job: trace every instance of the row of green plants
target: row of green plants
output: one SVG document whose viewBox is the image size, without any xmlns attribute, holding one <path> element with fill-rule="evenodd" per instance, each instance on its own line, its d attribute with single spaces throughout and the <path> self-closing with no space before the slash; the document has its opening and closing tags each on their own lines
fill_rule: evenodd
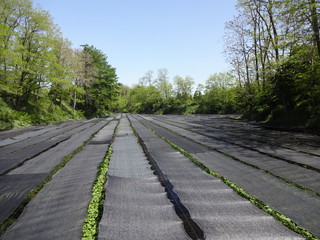
<svg viewBox="0 0 320 240">
<path fill-rule="evenodd" d="M 104 186 L 107 180 L 107 174 L 110 158 L 112 154 L 112 146 L 110 146 L 105 158 L 100 164 L 98 168 L 97 178 L 93 185 L 92 192 L 92 198 L 89 204 L 87 211 L 87 216 L 84 224 L 82 230 L 83 230 L 82 235 L 82 240 L 93 240 L 97 238 L 99 222 L 102 216 L 103 210 L 103 206 L 105 198 L 105 191 Z"/>
<path fill-rule="evenodd" d="M 92 190 L 92 198 L 88 206 L 87 211 L 87 216 L 82 229 L 82 240 L 92 240 L 97 239 L 99 227 L 99 223 L 101 219 L 103 212 L 103 207 L 106 195 L 105 190 L 105 184 L 108 179 L 107 175 L 109 164 L 110 159 L 113 152 L 112 147 L 112 143 L 111 143 L 107 152 L 106 156 L 103 161 L 99 164 L 98 169 L 96 180 L 93 185 Z M 120 120 L 114 130 L 113 136 L 113 140 L 114 139 L 120 122 Z"/>
</svg>

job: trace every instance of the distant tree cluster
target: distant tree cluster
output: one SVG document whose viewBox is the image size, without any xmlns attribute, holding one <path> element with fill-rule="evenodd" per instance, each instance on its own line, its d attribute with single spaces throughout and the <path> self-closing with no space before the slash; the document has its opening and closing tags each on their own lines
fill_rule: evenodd
<svg viewBox="0 0 320 240">
<path fill-rule="evenodd" d="M 233 70 L 233 74 L 237 77 L 238 91 L 238 100 L 245 115 L 255 119 L 264 119 L 295 124 L 301 124 L 320 128 L 320 48 L 319 25 L 319 12 L 320 2 L 316 0 L 239 0 L 237 5 L 239 14 L 232 20 L 226 23 L 225 44 L 226 57 Z"/>
<path fill-rule="evenodd" d="M 231 113 L 238 112 L 236 97 L 236 86 L 234 77 L 229 73 L 222 73 L 211 75 L 205 85 L 200 85 L 194 90 L 194 80 L 191 76 L 182 77 L 178 75 L 173 78 L 173 83 L 170 81 L 167 69 L 159 69 L 156 77 L 154 79 L 154 71 L 147 71 L 144 76 L 140 78 L 139 84 L 131 88 L 123 85 L 120 86 L 120 95 L 116 105 L 116 111 L 140 113 L 173 114 L 216 113 Z"/>
<path fill-rule="evenodd" d="M 49 13 L 39 8 L 33 8 L 31 0 L 0 0 L 0 128 L 12 127 L 19 124 L 19 119 L 30 124 L 41 123 L 47 123 L 72 118 L 103 116 L 110 111 L 111 105 L 117 93 L 117 78 L 115 69 L 107 62 L 107 58 L 104 53 L 92 46 L 83 45 L 81 49 L 73 49 L 70 42 L 62 37 L 58 27 L 53 21 Z"/>
</svg>

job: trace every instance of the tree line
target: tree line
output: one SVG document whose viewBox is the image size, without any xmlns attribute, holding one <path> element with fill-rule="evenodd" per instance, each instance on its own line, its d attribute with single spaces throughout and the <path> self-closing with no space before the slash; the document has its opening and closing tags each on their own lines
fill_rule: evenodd
<svg viewBox="0 0 320 240">
<path fill-rule="evenodd" d="M 73 49 L 70 41 L 64 38 L 48 12 L 40 8 L 34 8 L 31 0 L 0 0 L 0 128 L 16 127 L 22 124 L 31 124 L 48 123 L 70 119 L 78 119 L 84 117 L 95 117 L 104 116 L 110 111 L 112 103 L 117 95 L 117 79 L 116 70 L 107 62 L 107 57 L 101 50 L 87 44 L 78 49 Z"/>
<path fill-rule="evenodd" d="M 26 122 L 33 124 L 38 123 L 48 123 L 69 118 L 96 117 L 103 116 L 110 112 L 125 112 L 167 114 L 238 113 L 249 119 L 272 121 L 277 123 L 299 125 L 320 129 L 320 65 L 319 0 L 238 0 L 237 5 L 238 14 L 225 24 L 225 33 L 224 38 L 226 59 L 230 66 L 230 72 L 212 74 L 204 83 L 194 87 L 194 80 L 189 76 L 175 76 L 171 82 L 167 68 L 159 69 L 156 73 L 148 70 L 136 86 L 130 87 L 118 83 L 115 69 L 108 63 L 106 54 L 93 46 L 84 45 L 79 49 L 72 49 L 70 41 L 64 38 L 48 13 L 40 8 L 33 8 L 31 0 L 0 0 L 0 128 L 11 127 Z"/>
<path fill-rule="evenodd" d="M 155 114 L 203 114 L 238 113 L 240 110 L 236 98 L 237 87 L 234 76 L 229 73 L 220 73 L 212 74 L 206 81 L 204 85 L 200 84 L 195 88 L 195 83 L 192 77 L 188 75 L 184 77 L 177 75 L 170 81 L 168 70 L 164 68 L 157 70 L 157 76 L 154 76 L 154 71 L 148 71 L 140 79 L 139 83 L 133 87 L 130 87 L 120 84 L 119 96 L 114 105 L 115 111 L 122 112 L 144 113 Z"/>
<path fill-rule="evenodd" d="M 225 33 L 224 37 L 225 49 L 225 57 L 231 68 L 230 72 L 212 74 L 204 85 L 199 85 L 191 95 L 190 88 L 193 84 L 192 78 L 175 76 L 173 86 L 168 80 L 167 71 L 160 69 L 156 78 L 152 78 L 153 72 L 149 71 L 140 79 L 140 83 L 132 88 L 121 86 L 119 105 L 121 109 L 134 112 L 183 114 L 192 113 L 239 113 L 249 119 L 268 121 L 283 124 L 300 125 L 320 129 L 320 52 L 319 13 L 320 2 L 316 0 L 238 0 L 237 5 L 238 14 L 225 24 Z"/>
<path fill-rule="evenodd" d="M 237 79 L 237 83 L 239 90 L 238 97 L 242 111 L 246 117 L 289 124 L 296 124 L 320 128 L 320 47 L 319 24 L 319 0 L 238 0 L 238 15 L 226 23 L 225 44 L 225 53 L 233 74 Z"/>
</svg>

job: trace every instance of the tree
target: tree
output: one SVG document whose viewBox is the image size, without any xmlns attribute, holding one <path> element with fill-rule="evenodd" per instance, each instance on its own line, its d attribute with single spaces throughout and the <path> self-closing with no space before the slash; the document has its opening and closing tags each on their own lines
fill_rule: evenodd
<svg viewBox="0 0 320 240">
<path fill-rule="evenodd" d="M 187 76 L 184 78 L 180 76 L 175 76 L 174 78 L 174 82 L 176 86 L 175 90 L 177 98 L 186 99 L 191 98 L 192 96 L 192 87 L 194 84 L 194 80 L 189 76 Z"/>
<path fill-rule="evenodd" d="M 238 8 L 239 14 L 234 19 L 226 24 L 226 30 L 225 41 L 227 58 L 238 80 L 237 97 L 242 108 L 242 112 L 248 117 L 256 119 L 282 120 L 304 124 L 311 122 L 316 122 L 320 107 L 318 91 L 320 85 L 319 76 L 320 60 L 319 13 L 320 2 L 316 0 L 238 0 Z"/>
<path fill-rule="evenodd" d="M 317 11 L 317 5 L 316 0 L 310 0 L 309 3 L 311 24 L 313 33 L 313 37 L 315 44 L 317 48 L 318 57 L 320 57 L 320 43 L 319 26 L 319 19 Z"/>
<path fill-rule="evenodd" d="M 10 108 L 10 110 L 0 109 L 0 118 L 9 119 L 14 119 L 21 116 L 31 122 L 36 123 L 47 123 L 81 116 L 81 110 L 88 117 L 103 116 L 108 112 L 113 101 L 115 101 L 118 94 L 118 87 L 115 69 L 107 61 L 107 57 L 99 50 L 86 44 L 82 50 L 75 50 L 71 48 L 71 43 L 63 37 L 57 25 L 55 25 L 49 13 L 40 8 L 33 8 L 31 0 L 0 0 L 0 104 L 5 108 Z"/>
<path fill-rule="evenodd" d="M 158 77 L 155 84 L 157 88 L 160 92 L 163 98 L 167 99 L 172 96 L 173 91 L 173 87 L 171 83 L 169 82 L 168 71 L 168 70 L 164 68 L 158 70 Z"/>
<path fill-rule="evenodd" d="M 247 21 L 244 15 L 239 15 L 232 20 L 226 23 L 226 28 L 227 32 L 224 38 L 226 47 L 225 52 L 227 56 L 227 60 L 233 65 L 238 76 L 240 86 L 243 81 L 250 92 L 251 90 L 251 68 L 250 55 L 252 52 L 252 48 L 249 44 L 250 42 L 250 38 L 248 34 L 249 30 L 247 28 Z"/>
<path fill-rule="evenodd" d="M 97 49 L 93 46 L 83 45 L 83 51 L 91 55 L 92 59 L 93 59 L 92 64 L 94 66 L 98 69 L 98 72 L 95 81 L 90 89 L 86 89 L 86 97 L 84 109 L 85 111 L 85 115 L 89 117 L 92 116 L 99 116 L 104 117 L 109 111 L 111 106 L 111 102 L 115 100 L 118 93 L 117 90 L 118 90 L 116 70 L 107 62 L 107 57 L 102 51 Z"/>
<path fill-rule="evenodd" d="M 153 77 L 153 71 L 149 70 L 150 71 L 146 72 L 144 76 L 140 78 L 139 83 L 140 85 L 144 86 L 149 85 L 150 87 L 153 83 L 154 82 Z"/>
<path fill-rule="evenodd" d="M 93 60 L 89 53 L 85 52 L 81 49 L 72 49 L 71 61 L 72 81 L 72 86 L 73 102 L 72 106 L 74 112 L 76 109 L 77 103 L 79 100 L 82 106 L 83 104 L 82 99 L 87 99 L 88 91 L 95 81 L 97 75 L 98 69 L 92 64 Z"/>
<path fill-rule="evenodd" d="M 130 97 L 131 88 L 127 86 L 120 83 L 118 83 L 118 92 L 119 94 L 116 101 L 113 102 L 111 109 L 112 112 L 118 112 L 124 113 L 129 111 Z"/>
<path fill-rule="evenodd" d="M 73 66 L 73 51 L 71 48 L 71 42 L 61 37 L 55 40 L 54 43 L 53 53 L 54 55 L 50 65 L 47 77 L 50 81 L 50 91 L 49 95 L 51 96 L 51 103 L 48 110 L 53 111 L 53 106 L 56 102 L 59 98 L 60 107 L 63 107 L 63 101 L 67 102 L 71 102 L 72 97 L 72 93 L 74 90 L 74 86 L 72 81 L 74 77 Z"/>
<path fill-rule="evenodd" d="M 153 86 L 147 86 L 137 85 L 131 89 L 128 104 L 128 109 L 130 112 L 137 113 L 154 113 L 158 111 L 161 106 L 162 100 L 161 94 L 158 89 Z"/>
</svg>

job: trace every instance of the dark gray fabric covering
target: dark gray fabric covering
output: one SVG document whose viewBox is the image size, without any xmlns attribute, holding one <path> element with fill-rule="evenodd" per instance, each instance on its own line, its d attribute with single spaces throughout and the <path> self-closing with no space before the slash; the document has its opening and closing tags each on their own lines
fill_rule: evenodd
<svg viewBox="0 0 320 240">
<path fill-rule="evenodd" d="M 35 136 L 24 141 L 13 144 L 6 147 L 0 148 L 0 153 L 3 153 L 3 151 L 12 151 L 8 153 L 0 156 L 0 174 L 4 174 L 5 172 L 10 170 L 21 164 L 26 161 L 33 158 L 38 155 L 61 143 L 69 138 L 74 134 L 82 131 L 90 126 L 94 124 L 94 122 L 90 121 L 86 123 L 83 121 L 79 122 L 73 122 L 74 125 L 70 125 L 66 128 L 61 129 L 46 133 L 40 136 Z"/>
<path fill-rule="evenodd" d="M 100 130 L 109 120 L 102 120 L 96 124 L 88 123 L 86 126 L 87 128 L 81 130 L 73 135 L 68 139 L 66 141 L 62 142 L 55 147 L 26 162 L 21 166 L 19 168 L 15 169 L 8 173 L 8 175 L 16 174 L 35 173 L 45 173 L 49 172 L 58 164 L 62 161 L 64 157 L 70 154 L 79 147 L 86 141 L 96 132 Z"/>
<path fill-rule="evenodd" d="M 146 157 L 141 147 L 138 143 L 135 137 L 127 119 L 123 117 L 120 123 L 117 136 L 113 145 L 113 153 L 110 161 L 108 173 L 108 180 L 106 186 L 106 198 L 104 206 L 104 210 L 99 229 L 99 239 L 115 239 L 119 240 L 123 239 L 142 240 L 157 239 L 161 240 L 170 239 L 189 239 L 183 228 L 182 222 L 175 213 L 173 206 L 170 202 L 164 189 L 151 169 Z"/>
<path fill-rule="evenodd" d="M 80 239 L 82 234 L 82 228 L 86 215 L 86 211 L 91 198 L 91 191 L 94 180 L 95 181 L 99 163 L 103 160 L 108 149 L 108 143 L 103 144 L 87 144 L 83 150 L 79 153 L 63 168 L 54 175 L 52 181 L 46 184 L 34 199 L 32 199 L 16 222 L 11 226 L 3 236 L 2 239 L 60 239 Z M 116 123 L 113 121 L 105 127 L 101 129 L 97 135 L 92 141 L 99 141 L 110 142 Z"/>
<path fill-rule="evenodd" d="M 315 171 L 286 162 L 260 153 L 256 151 L 223 141 L 220 141 L 214 138 L 210 138 L 211 132 L 203 129 L 200 134 L 182 129 L 178 127 L 172 125 L 157 121 L 154 119 L 155 123 L 177 132 L 183 136 L 189 138 L 218 150 L 222 152 L 237 158 L 242 161 L 258 167 L 261 169 L 269 171 L 276 175 L 289 180 L 304 187 L 306 187 L 316 192 L 320 193 L 320 173 Z M 300 161 L 307 161 L 308 158 L 315 158 L 317 157 L 304 154 Z M 300 156 L 303 154 L 294 152 L 290 155 Z M 172 133 L 168 133 L 167 136 L 171 138 Z M 202 146 L 195 145 L 201 149 Z M 287 157 L 289 160 L 290 154 L 289 153 Z M 184 142 L 187 140 L 183 140 Z M 206 136 L 202 135 L 205 134 Z"/>
<path fill-rule="evenodd" d="M 213 137 L 221 141 L 231 144 L 249 149 L 251 149 L 260 153 L 268 154 L 268 155 L 277 157 L 286 160 L 308 165 L 312 167 L 320 169 L 320 157 L 296 151 L 289 149 L 283 148 L 276 146 L 247 140 L 235 138 L 231 138 L 227 135 L 222 133 L 218 133 L 211 131 L 209 131 L 203 127 L 200 129 L 195 130 L 200 133 L 208 135 Z"/>
<path fill-rule="evenodd" d="M 246 146 L 256 148 L 260 151 L 275 155 L 286 159 L 287 156 L 286 151 L 291 149 L 297 152 L 307 153 L 314 155 L 320 156 L 320 136 L 303 133 L 279 131 L 275 131 L 263 129 L 257 125 L 242 121 L 230 119 L 229 116 L 225 116 L 217 117 L 217 115 L 210 115 L 208 116 L 187 116 L 183 117 L 167 116 L 161 116 L 151 117 L 153 118 L 161 120 L 196 131 L 203 131 L 223 140 L 234 142 Z M 301 160 L 299 156 L 303 156 L 305 154 L 294 155 L 297 161 Z M 293 151 L 289 151 L 289 154 L 292 155 Z"/>
<path fill-rule="evenodd" d="M 230 180 L 255 197 L 279 212 L 290 218 L 298 224 L 315 234 L 320 236 L 320 230 L 319 226 L 320 222 L 320 198 L 313 194 L 310 194 L 289 184 L 259 170 L 233 160 L 232 159 L 214 151 L 209 151 L 195 154 L 192 155 L 209 168 L 217 172 Z M 185 140 L 180 142 L 178 137 L 170 138 L 171 134 L 167 134 L 169 131 L 161 127 L 155 125 L 147 121 L 142 121 L 146 124 L 182 148 L 186 138 L 179 136 Z M 200 142 L 205 137 L 192 132 L 188 137 L 195 139 Z M 203 148 L 200 144 L 193 142 L 194 148 Z M 174 129 L 183 135 L 185 130 L 179 131 L 179 127 Z"/>
<path fill-rule="evenodd" d="M 41 129 L 36 129 L 33 131 L 21 132 L 23 133 L 16 136 L 9 138 L 5 138 L 7 139 L 0 140 L 0 147 L 22 141 L 31 137 L 38 136 L 50 131 L 53 131 L 59 127 L 56 126 L 48 126 L 48 127 Z"/>
<path fill-rule="evenodd" d="M 1 195 L 0 200 L 0 222 L 1 222 L 12 214 L 26 197 L 29 192 L 48 176 L 49 173 L 62 161 L 64 157 L 70 154 L 84 143 L 92 135 L 105 125 L 110 119 L 108 120 L 102 120 L 95 124 L 91 123 L 86 124 L 87 128 L 82 131 L 79 131 L 67 140 L 52 148 L 36 157 L 26 162 L 21 166 L 8 173 L 8 174 L 0 177 L 0 191 Z"/>
<path fill-rule="evenodd" d="M 24 200 L 30 191 L 37 186 L 40 182 L 44 180 L 48 174 L 40 173 L 36 174 L 28 174 L 6 175 L 1 177 L 0 180 L 0 222 L 4 221 L 7 218 L 14 213 L 17 208 Z"/>
<path fill-rule="evenodd" d="M 248 201 L 239 196 L 219 180 L 204 172 L 199 168 L 194 165 L 191 161 L 178 152 L 172 149 L 170 145 L 161 140 L 154 134 L 139 123 L 134 118 L 130 117 L 135 128 L 147 147 L 148 151 L 157 162 L 162 171 L 166 174 L 179 196 L 182 203 L 189 209 L 191 216 L 199 225 L 205 233 L 206 239 L 304 239 L 283 226 L 273 218 L 258 209 Z M 194 147 L 194 155 L 201 154 L 196 147 L 194 143 L 189 142 L 188 146 Z M 161 151 L 159 151 L 157 145 L 161 145 Z M 152 127 L 154 125 L 147 124 Z"/>
<path fill-rule="evenodd" d="M 0 131 L 0 141 L 7 139 L 13 138 L 20 135 L 24 134 L 24 133 L 36 131 L 44 128 L 41 126 L 31 126 L 33 127 L 29 127 L 17 129 L 12 129 L 8 130 Z"/>
<path fill-rule="evenodd" d="M 73 122 L 66 123 L 60 126 L 59 127 L 59 128 L 41 135 L 32 137 L 23 141 L 0 148 L 1 152 L 0 160 L 5 159 L 5 156 L 9 155 L 11 153 L 16 152 L 20 150 L 42 142 L 47 140 L 54 139 L 59 136 L 63 133 L 71 130 L 85 123 L 82 121 L 78 121 L 80 122 L 71 123 Z"/>
</svg>

